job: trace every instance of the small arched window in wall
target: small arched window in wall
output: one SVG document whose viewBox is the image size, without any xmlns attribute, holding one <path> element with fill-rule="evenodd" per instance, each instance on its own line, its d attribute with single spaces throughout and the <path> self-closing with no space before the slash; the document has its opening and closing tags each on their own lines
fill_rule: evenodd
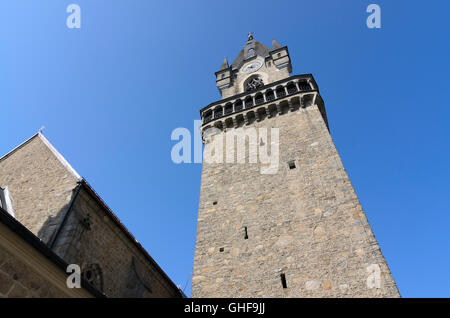
<svg viewBox="0 0 450 318">
<path fill-rule="evenodd" d="M 123 292 L 122 297 L 129 298 L 141 298 L 150 295 L 152 292 L 152 290 L 148 276 L 144 276 L 145 272 L 137 265 L 134 257 L 132 257 L 130 266 L 126 280 L 126 287 Z"/>
<path fill-rule="evenodd" d="M 253 76 L 251 77 L 245 81 L 244 86 L 244 90 L 247 92 L 249 92 L 260 88 L 264 86 L 263 80 L 258 76 Z"/>
<path fill-rule="evenodd" d="M 83 278 L 88 282 L 94 287 L 101 292 L 103 292 L 103 275 L 100 267 L 99 264 L 95 263 L 94 264 L 90 264 L 83 267 L 82 274 Z"/>
</svg>

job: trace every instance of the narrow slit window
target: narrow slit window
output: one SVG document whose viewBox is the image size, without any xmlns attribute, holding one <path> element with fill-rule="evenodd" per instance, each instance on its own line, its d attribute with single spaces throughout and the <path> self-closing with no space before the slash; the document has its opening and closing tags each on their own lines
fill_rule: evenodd
<svg viewBox="0 0 450 318">
<path fill-rule="evenodd" d="M 281 281 L 283 289 L 286 289 L 287 287 L 286 278 L 284 273 L 280 274 Z"/>
<path fill-rule="evenodd" d="M 248 231 L 247 227 L 244 227 L 244 232 L 245 236 L 244 234 L 244 239 L 248 239 Z"/>
<path fill-rule="evenodd" d="M 295 161 L 293 160 L 291 161 L 289 161 L 288 164 L 290 170 L 294 169 L 296 168 Z"/>
<path fill-rule="evenodd" d="M 213 205 L 217 205 L 217 203 L 219 202 L 215 201 L 214 200 Z"/>
</svg>

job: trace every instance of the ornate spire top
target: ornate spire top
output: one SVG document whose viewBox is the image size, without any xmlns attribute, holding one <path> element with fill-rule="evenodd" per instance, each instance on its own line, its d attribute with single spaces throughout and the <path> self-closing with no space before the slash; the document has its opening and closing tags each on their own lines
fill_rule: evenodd
<svg viewBox="0 0 450 318">
<path fill-rule="evenodd" d="M 253 37 L 253 32 L 249 32 L 248 35 L 248 41 L 255 39 Z"/>
</svg>

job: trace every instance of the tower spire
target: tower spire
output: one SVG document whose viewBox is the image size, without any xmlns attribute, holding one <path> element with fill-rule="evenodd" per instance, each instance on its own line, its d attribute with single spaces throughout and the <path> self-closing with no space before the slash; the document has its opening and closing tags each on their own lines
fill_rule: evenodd
<svg viewBox="0 0 450 318">
<path fill-rule="evenodd" d="M 219 71 L 229 68 L 229 66 L 226 56 L 223 61 L 219 70 Z"/>
<path fill-rule="evenodd" d="M 281 48 L 281 45 L 274 39 L 272 39 L 272 49 L 276 49 Z"/>
</svg>

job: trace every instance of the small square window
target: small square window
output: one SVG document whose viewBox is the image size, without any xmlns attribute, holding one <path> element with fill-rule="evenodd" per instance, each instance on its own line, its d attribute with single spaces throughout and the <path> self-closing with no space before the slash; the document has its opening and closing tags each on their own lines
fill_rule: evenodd
<svg viewBox="0 0 450 318">
<path fill-rule="evenodd" d="M 289 161 L 288 164 L 289 169 L 291 170 L 296 168 L 295 161 L 293 160 L 291 161 Z"/>
<path fill-rule="evenodd" d="M 217 203 L 219 202 L 215 201 L 214 200 L 213 205 L 217 205 Z"/>
<path fill-rule="evenodd" d="M 224 247 L 220 247 L 222 248 L 219 248 L 219 252 L 224 252 Z"/>
</svg>

